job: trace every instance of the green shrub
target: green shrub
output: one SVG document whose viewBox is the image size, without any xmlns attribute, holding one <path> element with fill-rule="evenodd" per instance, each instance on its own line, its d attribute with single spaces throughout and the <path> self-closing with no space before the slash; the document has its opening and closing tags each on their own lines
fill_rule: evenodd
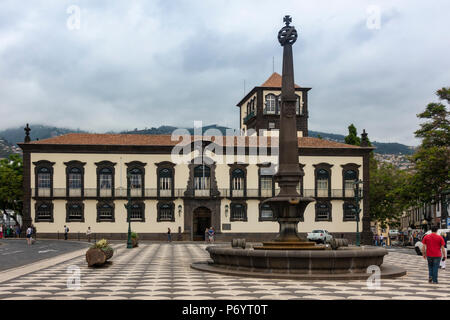
<svg viewBox="0 0 450 320">
<path fill-rule="evenodd" d="M 113 254 L 113 249 L 109 244 L 106 239 L 102 239 L 98 241 L 90 248 L 94 248 L 101 249 L 106 255 L 107 259 L 111 258 Z"/>
<path fill-rule="evenodd" d="M 96 248 L 100 249 L 109 247 L 109 244 L 106 239 L 102 239 L 98 241 L 90 248 Z"/>
<path fill-rule="evenodd" d="M 138 239 L 138 237 L 137 233 L 133 232 L 131 232 L 131 238 Z"/>
</svg>

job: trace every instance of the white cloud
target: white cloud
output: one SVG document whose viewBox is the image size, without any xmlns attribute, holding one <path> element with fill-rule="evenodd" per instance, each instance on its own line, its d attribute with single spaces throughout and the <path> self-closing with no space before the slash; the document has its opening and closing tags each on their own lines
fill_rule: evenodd
<svg viewBox="0 0 450 320">
<path fill-rule="evenodd" d="M 274 1 L 180 0 L 143 2 L 139 1 L 114 2 L 78 0 L 67 2 L 34 1 L 30 4 L 14 1 L 1 1 L 0 9 L 0 127 L 22 126 L 25 122 L 51 124 L 101 132 L 164 125 L 192 126 L 194 120 L 238 127 L 238 108 L 234 106 L 242 97 L 244 79 L 247 89 L 260 84 L 272 73 L 272 56 L 276 57 L 276 71 L 281 72 L 282 49 L 276 39 L 284 14 L 291 14 L 300 36 L 294 47 L 296 83 L 313 88 L 310 92 L 310 130 L 345 133 L 349 124 L 354 123 L 361 132 L 364 127 L 372 140 L 418 144 L 413 134 L 419 125 L 416 116 L 428 102 L 436 100 L 434 93 L 438 88 L 449 85 L 450 53 L 449 39 L 445 33 L 450 24 L 446 14 L 450 8 L 448 1 L 437 1 L 433 6 L 419 1 L 364 1 L 314 2 L 284 1 L 282 6 Z M 381 29 L 369 30 L 366 25 L 368 5 L 379 5 L 381 12 Z M 71 4 L 81 8 L 81 30 L 69 30 L 66 25 L 68 15 L 66 11 Z"/>
</svg>

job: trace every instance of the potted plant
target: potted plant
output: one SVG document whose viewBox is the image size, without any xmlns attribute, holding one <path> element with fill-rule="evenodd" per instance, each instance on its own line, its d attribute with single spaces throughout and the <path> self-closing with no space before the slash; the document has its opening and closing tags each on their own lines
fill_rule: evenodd
<svg viewBox="0 0 450 320">
<path fill-rule="evenodd" d="M 139 237 L 138 237 L 137 233 L 133 232 L 131 232 L 131 237 L 132 245 L 133 247 L 137 247 L 138 245 L 138 241 Z"/>
<path fill-rule="evenodd" d="M 89 267 L 96 265 L 102 265 L 108 260 L 112 257 L 114 252 L 112 247 L 109 244 L 106 239 L 101 239 L 92 246 L 89 249 L 86 253 L 86 260 L 88 264 Z"/>
</svg>

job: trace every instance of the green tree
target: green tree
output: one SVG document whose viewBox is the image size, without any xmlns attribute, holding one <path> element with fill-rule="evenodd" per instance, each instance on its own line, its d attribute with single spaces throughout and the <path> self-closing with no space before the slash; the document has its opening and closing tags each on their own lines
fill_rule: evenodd
<svg viewBox="0 0 450 320">
<path fill-rule="evenodd" d="M 416 116 L 425 121 L 415 133 L 416 137 L 422 139 L 421 144 L 411 159 L 415 165 L 415 173 L 412 182 L 416 196 L 416 201 L 425 203 L 437 199 L 442 192 L 449 188 L 450 180 L 450 125 L 449 112 L 446 105 L 441 102 L 436 103 L 429 103 L 424 111 Z M 450 103 L 450 87 L 445 87 L 435 92 L 440 100 Z"/>
<path fill-rule="evenodd" d="M 409 206 L 411 193 L 408 187 L 411 178 L 411 174 L 408 172 L 397 168 L 391 164 L 385 163 L 380 163 L 373 159 L 370 170 L 370 211 L 371 219 L 380 223 L 382 228 L 384 228 L 388 225 L 392 227 L 398 226 L 402 212 Z"/>
<path fill-rule="evenodd" d="M 10 155 L 9 158 L 0 160 L 0 209 L 2 209 L 4 213 L 10 217 L 18 224 L 17 215 L 22 213 L 23 197 L 23 167 L 22 158 L 18 155 Z M 13 210 L 14 214 L 9 214 L 5 211 L 8 209 Z"/>
<path fill-rule="evenodd" d="M 359 136 L 358 138 L 356 127 L 352 124 L 351 123 L 348 127 L 349 134 L 345 137 L 345 142 L 346 144 L 355 145 L 359 146 L 361 144 L 361 140 Z"/>
<path fill-rule="evenodd" d="M 404 188 L 408 185 L 409 174 L 398 169 L 392 165 L 381 163 L 376 160 L 372 151 L 369 157 L 370 185 L 370 211 L 371 219 L 380 223 L 383 228 L 388 225 L 392 227 L 397 226 L 399 218 L 407 204 L 407 193 Z M 345 143 L 353 145 L 361 145 L 361 138 L 357 136 L 357 128 L 352 124 L 348 127 L 349 133 L 345 138 Z M 369 139 L 367 145 L 372 146 Z"/>
</svg>

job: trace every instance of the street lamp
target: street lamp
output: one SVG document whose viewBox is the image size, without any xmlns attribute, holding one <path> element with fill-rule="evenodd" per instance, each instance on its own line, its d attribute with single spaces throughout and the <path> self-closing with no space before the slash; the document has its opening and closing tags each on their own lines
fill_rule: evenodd
<svg viewBox="0 0 450 320">
<path fill-rule="evenodd" d="M 358 186 L 364 182 L 361 180 L 355 180 L 354 184 L 353 182 L 354 188 L 354 192 L 355 202 L 356 208 L 354 209 L 356 221 L 356 246 L 360 246 L 360 234 L 359 230 L 360 214 L 361 210 L 360 208 L 361 190 Z"/>
<path fill-rule="evenodd" d="M 128 234 L 127 247 L 128 249 L 133 248 L 132 242 L 131 239 L 131 219 L 130 215 L 131 205 L 131 191 L 130 193 L 131 186 L 130 181 L 131 176 L 130 173 L 127 173 L 127 197 L 128 201 L 126 205 L 125 203 L 125 208 L 127 209 L 128 229 Z"/>
</svg>

